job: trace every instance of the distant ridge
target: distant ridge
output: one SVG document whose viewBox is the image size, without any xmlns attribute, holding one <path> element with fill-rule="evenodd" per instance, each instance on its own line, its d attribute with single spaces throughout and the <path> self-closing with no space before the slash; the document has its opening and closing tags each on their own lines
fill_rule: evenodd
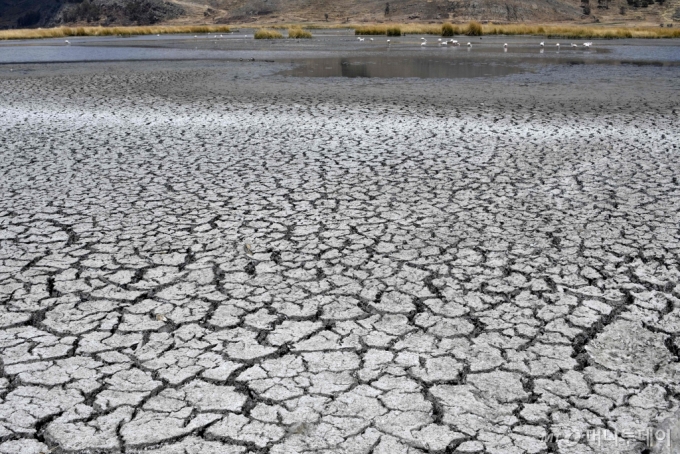
<svg viewBox="0 0 680 454">
<path fill-rule="evenodd" d="M 0 0 L 0 28 L 22 28 L 66 25 L 145 25 L 159 23 L 247 23 L 329 22 L 336 23 L 389 22 L 463 22 L 471 20 L 502 22 L 596 22 L 623 23 L 627 22 L 662 23 L 680 22 L 680 0 L 392 0 L 388 2 L 383 0 Z"/>
</svg>

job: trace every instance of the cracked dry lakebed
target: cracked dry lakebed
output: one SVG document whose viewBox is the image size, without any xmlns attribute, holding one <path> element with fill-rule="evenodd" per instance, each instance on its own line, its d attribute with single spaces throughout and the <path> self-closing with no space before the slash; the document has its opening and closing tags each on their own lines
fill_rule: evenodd
<svg viewBox="0 0 680 454">
<path fill-rule="evenodd" d="M 677 453 L 680 447 L 680 44 L 676 41 L 599 41 L 590 50 L 548 47 L 542 53 L 532 37 L 483 37 L 470 49 L 420 45 L 418 36 L 360 42 L 346 31 L 328 31 L 306 41 L 257 42 L 249 35 L 94 38 L 0 43 L 0 454 L 125 453 L 185 454 L 288 453 L 405 454 L 428 453 Z"/>
</svg>

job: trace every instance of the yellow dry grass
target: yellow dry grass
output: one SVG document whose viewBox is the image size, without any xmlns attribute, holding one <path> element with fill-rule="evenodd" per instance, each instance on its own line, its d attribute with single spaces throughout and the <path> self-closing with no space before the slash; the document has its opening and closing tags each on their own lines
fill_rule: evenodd
<svg viewBox="0 0 680 454">
<path fill-rule="evenodd" d="M 312 33 L 306 30 L 304 30 L 300 27 L 292 27 L 288 29 L 288 36 L 289 38 L 298 39 L 308 39 L 312 38 Z"/>
<path fill-rule="evenodd" d="M 335 29 L 346 29 L 351 28 L 346 25 L 340 24 L 334 24 L 300 23 L 283 23 L 279 24 L 267 24 L 266 27 L 270 29 L 281 30 L 287 30 L 293 28 L 299 28 L 305 30 Z M 247 27 L 247 23 L 242 26 Z"/>
<path fill-rule="evenodd" d="M 602 25 L 587 26 L 583 25 L 538 25 L 516 24 L 491 24 L 481 25 L 481 35 L 538 35 L 557 38 L 588 39 L 639 38 L 680 38 L 680 28 L 642 27 L 644 26 L 617 27 Z M 63 27 L 43 29 L 17 29 L 0 31 L 0 40 L 15 39 L 54 38 L 77 36 L 124 36 L 157 34 L 208 33 L 227 33 L 231 31 L 230 27 L 225 25 L 183 25 L 165 26 L 154 26 L 106 27 Z M 319 29 L 354 29 L 356 35 L 387 35 L 388 29 L 399 30 L 402 35 L 415 34 L 445 35 L 472 34 L 478 32 L 477 23 L 471 22 L 467 24 L 447 24 L 420 24 L 416 23 L 400 24 L 395 23 L 362 25 L 356 24 L 305 24 L 273 25 L 266 31 L 276 33 L 274 29 L 289 29 L 293 28 L 302 30 Z"/>
<path fill-rule="evenodd" d="M 619 38 L 680 38 L 680 29 L 653 27 L 618 27 L 596 26 L 562 25 L 488 24 L 481 24 L 474 21 L 466 24 L 398 24 L 349 25 L 354 29 L 356 35 L 386 35 L 389 28 L 400 28 L 403 35 L 412 34 L 424 34 L 450 36 L 459 35 L 479 36 L 484 35 L 538 35 L 551 37 L 591 39 L 596 38 L 608 39 Z"/>
<path fill-rule="evenodd" d="M 283 38 L 283 35 L 279 32 L 275 30 L 271 29 L 263 29 L 265 28 L 257 30 L 254 34 L 254 38 L 257 39 L 279 39 Z"/>
<path fill-rule="evenodd" d="M 62 37 L 83 36 L 125 36 L 140 35 L 163 34 L 176 34 L 191 33 L 195 34 L 204 33 L 229 33 L 231 30 L 229 26 L 223 25 L 201 25 L 197 26 L 140 26 L 118 27 L 62 27 L 42 29 L 24 29 L 4 30 L 0 31 L 0 40 L 17 39 L 58 38 Z"/>
<path fill-rule="evenodd" d="M 474 21 L 471 21 L 466 28 L 465 27 L 464 33 L 469 36 L 479 36 L 483 35 L 483 29 L 482 25 L 478 22 Z"/>
<path fill-rule="evenodd" d="M 444 23 L 442 26 L 442 36 L 448 37 L 453 36 L 460 34 L 460 27 L 457 26 L 450 23 Z"/>
<path fill-rule="evenodd" d="M 396 26 L 391 26 L 386 29 L 386 35 L 389 36 L 400 36 L 402 35 L 402 31 L 400 27 Z"/>
<path fill-rule="evenodd" d="M 394 30 L 399 28 L 401 35 L 414 34 L 429 34 L 440 35 L 442 31 L 442 25 L 438 24 L 375 24 L 371 25 L 351 25 L 347 28 L 353 28 L 356 35 L 386 35 L 390 29 Z"/>
<path fill-rule="evenodd" d="M 665 28 L 657 27 L 618 27 L 596 26 L 552 25 L 524 25 L 520 24 L 500 25 L 482 25 L 483 35 L 543 35 L 549 37 L 553 37 L 583 39 L 595 39 L 599 38 L 604 39 L 627 38 L 680 38 L 680 29 Z"/>
</svg>

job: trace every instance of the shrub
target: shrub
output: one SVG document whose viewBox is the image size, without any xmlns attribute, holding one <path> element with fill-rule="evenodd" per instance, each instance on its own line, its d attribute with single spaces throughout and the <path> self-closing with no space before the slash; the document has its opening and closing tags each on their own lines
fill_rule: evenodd
<svg viewBox="0 0 680 454">
<path fill-rule="evenodd" d="M 355 28 L 355 35 L 386 35 L 386 26 L 372 25 L 374 26 L 361 26 Z"/>
<path fill-rule="evenodd" d="M 444 23 L 442 26 L 442 36 L 447 37 L 451 37 L 459 33 L 458 27 L 454 27 L 452 24 L 448 23 Z"/>
<path fill-rule="evenodd" d="M 393 27 L 388 27 L 386 30 L 386 35 L 389 36 L 401 36 L 402 34 L 401 28 L 396 26 L 391 26 Z"/>
<path fill-rule="evenodd" d="M 255 32 L 254 37 L 256 39 L 277 39 L 284 38 L 282 34 L 275 30 L 267 29 L 260 29 Z"/>
<path fill-rule="evenodd" d="M 288 29 L 288 37 L 290 38 L 299 39 L 303 38 L 306 39 L 312 38 L 312 33 L 299 27 L 293 27 Z"/>
<path fill-rule="evenodd" d="M 469 36 L 481 36 L 483 33 L 482 29 L 482 25 L 478 22 L 474 21 L 469 22 L 469 23 L 465 34 Z"/>
<path fill-rule="evenodd" d="M 406 33 L 403 32 L 401 27 L 395 25 L 391 26 L 379 25 L 370 25 L 368 26 L 360 26 L 355 28 L 355 35 L 378 35 L 397 36 L 401 36 Z"/>
<path fill-rule="evenodd" d="M 551 38 L 591 39 L 602 38 L 680 38 L 680 28 L 640 27 L 607 27 L 563 25 L 552 25 L 532 26 L 515 24 L 505 25 L 486 25 L 482 31 L 484 35 L 498 34 L 513 35 L 542 35 Z M 41 29 L 20 29 L 0 30 L 0 40 L 15 39 L 50 38 L 77 36 L 123 36 L 155 34 L 184 33 L 188 34 L 205 33 L 230 33 L 230 28 L 225 25 L 177 26 L 165 26 L 101 27 L 84 27 L 76 28 L 64 27 Z M 393 24 L 399 28 L 402 35 L 415 34 L 423 34 L 438 35 L 442 33 L 442 24 Z M 357 34 L 386 34 L 387 26 L 383 25 L 357 27 Z M 367 33 L 363 31 L 364 27 L 378 30 L 382 33 Z M 463 31 L 468 33 L 468 25 Z M 283 30 L 288 27 L 280 26 Z"/>
</svg>

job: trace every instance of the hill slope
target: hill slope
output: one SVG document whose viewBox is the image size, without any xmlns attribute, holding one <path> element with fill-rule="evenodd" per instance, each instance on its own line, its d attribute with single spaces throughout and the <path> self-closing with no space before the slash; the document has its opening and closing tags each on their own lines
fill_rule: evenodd
<svg viewBox="0 0 680 454">
<path fill-rule="evenodd" d="M 327 13 L 329 22 L 367 22 L 390 21 L 400 22 L 417 21 L 438 21 L 449 20 L 457 22 L 472 20 L 510 22 L 596 21 L 611 22 L 625 22 L 629 21 L 653 23 L 680 21 L 680 16 L 675 17 L 677 0 L 389 0 L 300 0 L 171 0 L 181 2 L 183 6 L 197 6 L 205 9 L 201 12 L 208 21 L 240 23 L 255 21 L 259 22 L 324 21 Z M 389 14 L 385 14 L 389 2 Z"/>
<path fill-rule="evenodd" d="M 388 3 L 384 0 L 0 0 L 0 28 L 50 26 L 62 24 L 143 24 L 168 22 L 193 23 L 245 23 L 252 22 L 273 23 L 313 21 L 347 22 L 414 21 L 446 21 L 462 22 L 473 19 L 506 22 L 590 21 L 616 22 L 630 21 L 653 23 L 680 21 L 680 0 L 392 0 Z"/>
<path fill-rule="evenodd" d="M 305 0 L 217 0 L 221 9 L 228 11 L 231 16 L 259 17 L 286 15 L 296 15 L 302 18 L 322 20 L 327 12 L 331 21 L 421 20 L 468 19 L 513 21 L 528 20 L 574 20 L 579 18 L 582 12 L 576 1 L 566 0 L 443 0 L 390 0 L 389 5 L 389 14 L 386 14 L 387 2 L 383 0 L 321 0 L 317 1 Z"/>
</svg>

